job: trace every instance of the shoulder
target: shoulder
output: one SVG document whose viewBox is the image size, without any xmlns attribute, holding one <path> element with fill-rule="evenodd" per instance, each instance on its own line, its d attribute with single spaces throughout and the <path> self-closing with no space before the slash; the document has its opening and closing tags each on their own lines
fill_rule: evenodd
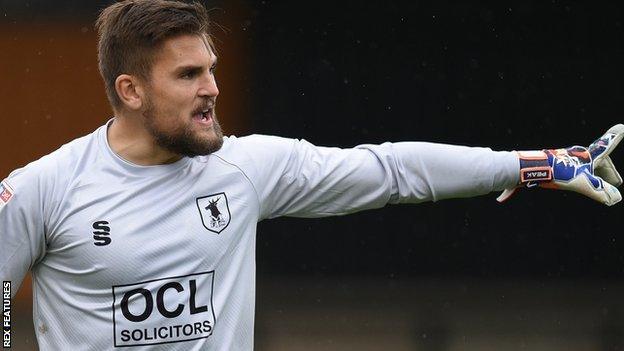
<svg viewBox="0 0 624 351">
<path fill-rule="evenodd" d="M 280 137 L 264 135 L 251 135 L 242 137 L 232 136 L 224 138 L 224 143 L 221 149 L 210 156 L 238 169 L 252 184 L 257 189 L 265 186 L 281 174 L 285 164 L 292 153 L 297 140 Z"/>
<path fill-rule="evenodd" d="M 256 134 L 240 137 L 234 136 L 224 137 L 224 143 L 222 148 L 217 153 L 225 155 L 225 154 L 245 152 L 255 153 L 262 152 L 269 150 L 279 151 L 282 150 L 290 150 L 298 140 L 294 139 L 276 136 Z"/>
<path fill-rule="evenodd" d="M 239 137 L 233 136 L 225 137 L 223 147 L 218 151 L 214 155 L 226 161 L 239 165 L 265 163 L 271 163 L 288 156 L 292 151 L 299 140 L 275 136 L 255 134 L 253 135 Z"/>
<path fill-rule="evenodd" d="M 40 196 L 48 196 L 57 189 L 61 188 L 70 181 L 78 165 L 90 154 L 90 150 L 95 150 L 97 146 L 96 132 L 73 140 L 47 155 L 41 158 L 13 171 L 9 175 L 4 181 L 18 194 L 36 193 Z"/>
</svg>

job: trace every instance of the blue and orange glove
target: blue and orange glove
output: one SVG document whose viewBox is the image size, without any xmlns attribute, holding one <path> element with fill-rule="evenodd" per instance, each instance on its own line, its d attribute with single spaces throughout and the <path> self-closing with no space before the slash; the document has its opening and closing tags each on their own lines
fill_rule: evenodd
<svg viewBox="0 0 624 351">
<path fill-rule="evenodd" d="M 529 188 L 538 187 L 573 191 L 584 195 L 609 206 L 614 205 L 623 198 L 617 188 L 624 181 L 616 169 L 609 155 L 624 137 L 624 124 L 618 124 L 610 129 L 601 137 L 588 147 L 576 146 L 564 149 L 550 149 L 539 151 L 532 151 L 518 152 L 520 160 L 520 182 L 517 187 L 505 190 L 496 200 L 500 202 L 506 201 L 520 188 Z"/>
</svg>

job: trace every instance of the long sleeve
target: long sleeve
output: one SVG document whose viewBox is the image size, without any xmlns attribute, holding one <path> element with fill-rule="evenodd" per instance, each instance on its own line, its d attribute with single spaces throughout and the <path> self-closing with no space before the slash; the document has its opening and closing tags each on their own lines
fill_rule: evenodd
<svg viewBox="0 0 624 351">
<path fill-rule="evenodd" d="M 476 196 L 513 186 L 518 180 L 518 158 L 513 152 L 496 152 L 489 149 L 419 142 L 386 143 L 379 145 L 363 145 L 348 149 L 321 147 L 315 146 L 304 140 L 299 140 L 257 135 L 232 140 L 236 146 L 231 146 L 232 151 L 245 152 L 250 160 L 239 163 L 256 189 L 259 198 L 261 219 L 281 216 L 316 217 L 347 214 L 363 210 L 382 207 L 389 203 L 414 203 L 458 197 Z"/>
<path fill-rule="evenodd" d="M 384 169 L 396 185 L 392 190 L 391 203 L 410 203 L 426 201 L 436 201 L 451 198 L 459 198 L 470 197 L 487 194 L 493 191 L 498 191 L 515 186 L 519 180 L 519 162 L 517 154 L 513 152 L 500 151 L 496 152 L 488 148 L 471 147 L 421 142 L 402 142 L 398 143 L 386 143 L 379 146 L 359 146 L 375 154 Z"/>
</svg>

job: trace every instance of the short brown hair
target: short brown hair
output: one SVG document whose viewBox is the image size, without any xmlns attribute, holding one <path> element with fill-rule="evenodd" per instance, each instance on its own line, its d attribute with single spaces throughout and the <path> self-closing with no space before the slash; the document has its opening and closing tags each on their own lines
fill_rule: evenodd
<svg viewBox="0 0 624 351">
<path fill-rule="evenodd" d="M 186 34 L 205 35 L 209 45 L 214 51 L 214 46 L 210 34 L 210 24 L 206 8 L 198 2 L 189 3 L 169 0 L 125 0 L 113 4 L 102 10 L 96 22 L 96 28 L 98 32 L 98 53 L 99 69 L 105 84 L 107 96 L 113 108 L 121 107 L 121 101 L 116 92 L 115 83 L 118 76 L 122 74 L 136 75 L 148 81 L 155 52 L 163 41 L 175 35 Z"/>
</svg>

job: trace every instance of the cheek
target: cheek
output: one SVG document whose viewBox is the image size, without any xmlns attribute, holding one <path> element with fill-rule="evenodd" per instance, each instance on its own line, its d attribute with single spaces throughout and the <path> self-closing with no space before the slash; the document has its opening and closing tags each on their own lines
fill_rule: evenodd
<svg viewBox="0 0 624 351">
<path fill-rule="evenodd" d="M 170 92 L 166 93 L 160 92 L 153 95 L 153 103 L 156 108 L 158 116 L 160 114 L 161 119 L 173 122 L 189 114 L 192 108 L 192 100 L 190 103 L 183 97 Z"/>
<path fill-rule="evenodd" d="M 196 106 L 192 87 L 174 81 L 163 79 L 154 79 L 150 93 L 150 99 L 154 108 L 154 116 L 158 121 L 162 128 L 171 130 L 182 128 L 191 122 L 191 115 L 192 109 Z"/>
</svg>

